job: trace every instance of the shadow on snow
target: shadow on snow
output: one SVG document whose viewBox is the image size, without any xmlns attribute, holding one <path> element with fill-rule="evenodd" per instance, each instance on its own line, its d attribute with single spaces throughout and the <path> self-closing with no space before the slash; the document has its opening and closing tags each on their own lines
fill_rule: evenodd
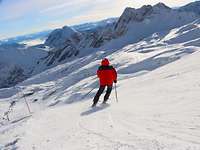
<svg viewBox="0 0 200 150">
<path fill-rule="evenodd" d="M 88 108 L 90 109 L 81 113 L 81 116 L 87 116 L 92 114 L 103 110 L 110 106 L 109 104 L 102 104 L 104 105 L 93 107 L 95 108 L 90 107 L 92 108 Z"/>
</svg>

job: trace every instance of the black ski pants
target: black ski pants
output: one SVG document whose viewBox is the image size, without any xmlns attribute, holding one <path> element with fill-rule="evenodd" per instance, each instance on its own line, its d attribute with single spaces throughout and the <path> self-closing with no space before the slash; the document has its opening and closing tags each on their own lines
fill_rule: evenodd
<svg viewBox="0 0 200 150">
<path fill-rule="evenodd" d="M 95 96 L 93 101 L 95 105 L 96 104 L 97 104 L 101 95 L 105 89 L 107 87 L 106 93 L 104 97 L 104 102 L 105 104 L 107 100 L 108 100 L 112 90 L 112 85 L 110 85 L 108 86 L 100 86 L 98 91 Z"/>
</svg>

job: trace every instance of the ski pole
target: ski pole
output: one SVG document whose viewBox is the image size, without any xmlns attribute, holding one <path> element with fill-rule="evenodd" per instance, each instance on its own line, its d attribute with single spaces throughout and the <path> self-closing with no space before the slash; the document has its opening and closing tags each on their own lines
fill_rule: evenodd
<svg viewBox="0 0 200 150">
<path fill-rule="evenodd" d="M 86 95 L 83 96 L 82 99 L 86 98 L 94 89 L 96 89 L 97 86 L 95 87 L 89 91 Z"/>
<path fill-rule="evenodd" d="M 116 101 L 118 104 L 118 100 L 117 91 L 117 87 L 115 82 L 115 91 Z"/>
</svg>

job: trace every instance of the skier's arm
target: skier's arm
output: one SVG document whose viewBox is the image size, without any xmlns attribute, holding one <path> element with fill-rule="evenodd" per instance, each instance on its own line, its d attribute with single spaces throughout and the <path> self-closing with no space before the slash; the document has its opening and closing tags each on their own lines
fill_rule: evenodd
<svg viewBox="0 0 200 150">
<path fill-rule="evenodd" d="M 115 68 L 113 68 L 114 81 L 116 84 L 117 80 L 117 70 L 116 72 Z"/>
<path fill-rule="evenodd" d="M 98 68 L 97 73 L 98 78 L 100 78 L 100 70 Z"/>
</svg>

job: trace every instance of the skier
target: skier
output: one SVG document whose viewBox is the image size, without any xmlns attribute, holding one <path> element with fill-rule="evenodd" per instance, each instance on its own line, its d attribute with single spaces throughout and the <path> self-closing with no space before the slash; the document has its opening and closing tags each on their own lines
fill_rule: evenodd
<svg viewBox="0 0 200 150">
<path fill-rule="evenodd" d="M 96 105 L 98 102 L 101 95 L 107 86 L 107 89 L 106 94 L 105 94 L 103 103 L 105 104 L 109 98 L 110 95 L 112 90 L 113 82 L 116 83 L 117 83 L 117 73 L 115 69 L 116 68 L 112 68 L 114 67 L 109 65 L 109 60 L 106 58 L 104 58 L 101 63 L 101 65 L 98 69 L 97 71 L 97 75 L 99 79 L 100 85 L 99 89 L 95 96 L 93 100 L 93 104 L 92 107 L 96 106 Z"/>
</svg>

